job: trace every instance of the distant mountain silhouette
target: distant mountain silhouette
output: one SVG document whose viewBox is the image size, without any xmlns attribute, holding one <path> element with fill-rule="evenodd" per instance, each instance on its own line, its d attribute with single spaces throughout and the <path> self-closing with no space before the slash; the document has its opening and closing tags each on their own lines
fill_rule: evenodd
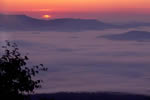
<svg viewBox="0 0 150 100">
<path fill-rule="evenodd" d="M 139 95 L 133 94 L 121 93 L 113 92 L 107 93 L 105 92 L 101 93 L 103 92 L 99 93 L 67 93 L 63 92 L 65 93 L 61 93 L 47 94 L 42 94 L 32 95 L 31 98 L 32 96 L 31 100 L 150 100 L 150 96 Z"/>
<path fill-rule="evenodd" d="M 125 33 L 119 34 L 107 35 L 101 36 L 96 37 L 98 38 L 106 38 L 112 40 L 127 40 L 140 41 L 150 41 L 150 32 L 144 31 L 130 31 Z"/>
<path fill-rule="evenodd" d="M 0 31 L 15 31 L 19 30 L 24 31 L 81 31 L 96 30 L 100 30 L 116 28 L 133 28 L 143 26 L 150 26 L 150 23 L 136 23 L 122 24 L 118 25 L 107 23 L 102 22 L 98 20 L 92 19 L 81 19 L 65 18 L 59 19 L 47 20 L 37 19 L 24 15 L 8 15 L 0 14 Z"/>
<path fill-rule="evenodd" d="M 25 15 L 2 15 L 1 13 L 0 18 L 0 30 L 6 30 L 10 31 L 15 30 L 31 30 L 48 31 L 76 31 L 93 30 L 100 30 L 115 27 L 115 26 L 111 24 L 107 24 L 99 21 L 98 20 L 90 19 L 79 19 L 65 18 L 61 19 L 47 20 L 42 20 L 29 17 Z"/>
</svg>

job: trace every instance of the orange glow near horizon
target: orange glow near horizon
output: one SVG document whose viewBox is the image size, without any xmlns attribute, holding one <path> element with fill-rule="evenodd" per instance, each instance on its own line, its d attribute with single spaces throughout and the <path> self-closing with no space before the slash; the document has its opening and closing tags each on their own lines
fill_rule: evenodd
<svg viewBox="0 0 150 100">
<path fill-rule="evenodd" d="M 46 19 L 50 19 L 52 17 L 49 15 L 43 15 L 42 18 Z"/>
<path fill-rule="evenodd" d="M 4 10 L 7 11 L 16 11 L 20 10 L 25 11 L 27 9 L 31 9 L 29 10 L 36 9 L 43 9 L 40 11 L 49 11 L 49 9 L 54 9 L 56 11 L 103 11 L 116 10 L 120 8 L 120 9 L 131 8 L 131 9 L 134 8 L 143 9 L 150 8 L 150 0 L 68 0 L 44 0 L 46 1 L 40 0 L 1 0 L 0 3 L 0 10 L 3 7 Z"/>
<path fill-rule="evenodd" d="M 28 14 L 34 15 L 36 13 L 42 14 L 39 16 L 41 16 L 46 13 L 52 15 L 51 13 L 64 13 L 69 12 L 71 13 L 76 12 L 80 12 L 80 13 L 84 12 L 89 13 L 93 12 L 98 13 L 119 13 L 133 13 L 131 12 L 148 14 L 150 10 L 150 0 L 0 0 L 0 13 L 16 13 L 16 12 Z"/>
</svg>

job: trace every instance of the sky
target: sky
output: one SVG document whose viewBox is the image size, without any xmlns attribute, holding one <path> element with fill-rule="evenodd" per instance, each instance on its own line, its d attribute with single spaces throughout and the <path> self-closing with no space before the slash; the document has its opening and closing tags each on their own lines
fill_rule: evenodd
<svg viewBox="0 0 150 100">
<path fill-rule="evenodd" d="M 150 10 L 150 1 L 148 0 L 43 0 L 45 1 L 41 0 L 0 0 L 0 13 L 17 14 L 15 13 L 24 14 L 34 17 L 41 17 L 44 15 L 49 15 L 51 16 L 47 18 L 53 18 L 70 17 L 89 18 L 96 18 L 98 19 L 110 17 L 110 15 L 113 17 L 119 16 L 120 17 L 126 18 L 128 17 L 131 19 L 136 19 L 133 17 L 137 16 L 139 20 L 140 19 L 143 19 L 148 20 L 146 19 L 150 17 L 150 14 L 148 14 Z"/>
</svg>

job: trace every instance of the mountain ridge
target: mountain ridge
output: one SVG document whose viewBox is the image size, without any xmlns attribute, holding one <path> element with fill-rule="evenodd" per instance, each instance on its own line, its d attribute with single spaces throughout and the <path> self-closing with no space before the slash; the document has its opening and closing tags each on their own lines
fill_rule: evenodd
<svg viewBox="0 0 150 100">
<path fill-rule="evenodd" d="M 95 19 L 91 19 L 69 18 L 63 18 L 47 20 L 33 18 L 25 15 L 8 15 L 0 14 L 0 31 L 34 31 L 61 31 L 59 32 L 67 31 L 72 32 L 81 31 L 96 30 L 113 29 L 131 28 L 143 26 L 150 26 L 150 23 L 133 23 L 117 25 L 118 24 L 106 23 Z"/>
<path fill-rule="evenodd" d="M 81 19 L 65 18 L 58 19 L 46 20 L 37 19 L 30 17 L 29 17 L 25 15 L 0 15 L 0 29 L 3 30 L 41 30 L 45 31 L 49 30 L 50 32 L 50 30 L 55 31 L 75 31 L 92 30 L 98 30 L 108 28 L 112 26 L 111 24 L 106 24 L 97 20 L 93 19 Z"/>
<path fill-rule="evenodd" d="M 142 31 L 132 30 L 134 31 L 129 31 L 124 33 L 118 34 L 109 35 L 99 36 L 96 38 L 105 38 L 111 40 L 123 40 L 138 41 L 150 41 L 150 32 L 146 31 Z"/>
</svg>

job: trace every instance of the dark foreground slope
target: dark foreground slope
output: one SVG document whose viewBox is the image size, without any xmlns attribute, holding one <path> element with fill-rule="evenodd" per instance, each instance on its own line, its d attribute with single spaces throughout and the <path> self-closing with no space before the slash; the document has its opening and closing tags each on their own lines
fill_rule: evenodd
<svg viewBox="0 0 150 100">
<path fill-rule="evenodd" d="M 63 93 L 47 94 L 40 94 L 34 95 L 32 96 L 32 100 L 150 100 L 150 96 L 138 95 L 131 94 L 119 93 L 111 92 L 113 93 Z"/>
</svg>

